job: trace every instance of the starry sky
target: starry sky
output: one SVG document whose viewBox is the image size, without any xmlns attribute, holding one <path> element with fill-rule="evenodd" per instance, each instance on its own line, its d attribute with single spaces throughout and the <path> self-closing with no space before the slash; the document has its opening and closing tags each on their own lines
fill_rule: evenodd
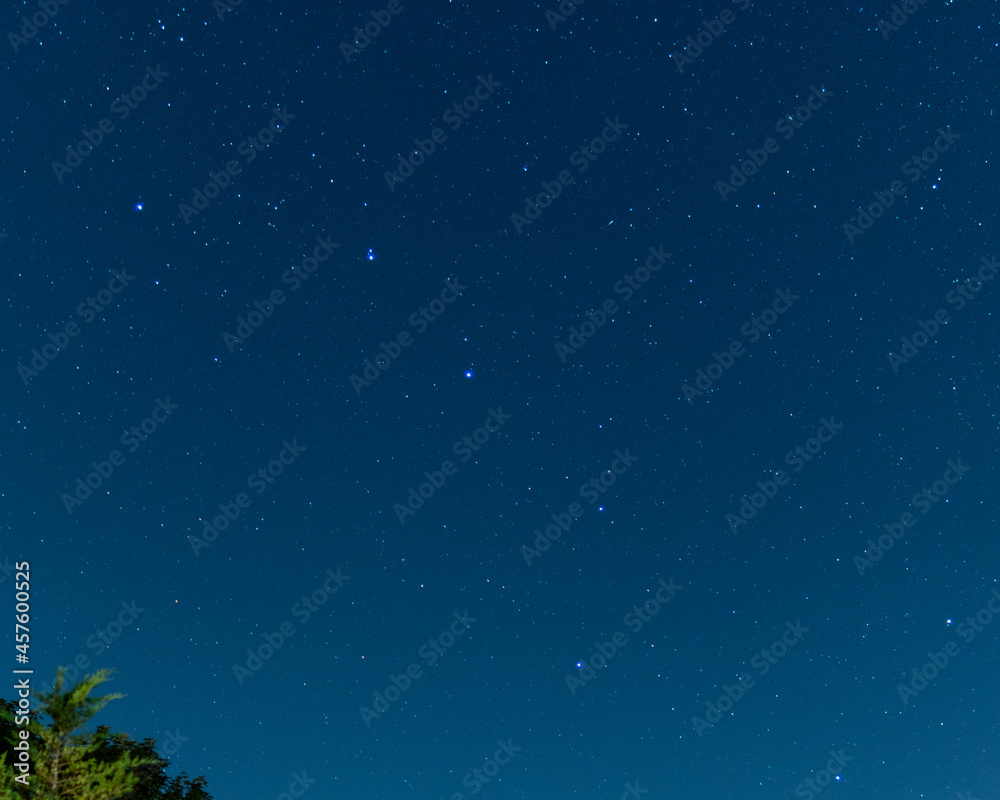
<svg viewBox="0 0 1000 800">
<path fill-rule="evenodd" d="M 194 2 L 120 6 L 72 1 L 18 4 L 4 11 L 0 253 L 3 264 L 0 592 L 14 613 L 14 563 L 30 561 L 34 682 L 114 668 L 110 690 L 126 693 L 95 720 L 165 746 L 173 773 L 204 774 L 214 798 L 488 800 L 1000 798 L 1000 622 L 996 448 L 998 396 L 998 12 L 993 2 L 625 4 L 590 0 L 518 4 Z"/>
</svg>

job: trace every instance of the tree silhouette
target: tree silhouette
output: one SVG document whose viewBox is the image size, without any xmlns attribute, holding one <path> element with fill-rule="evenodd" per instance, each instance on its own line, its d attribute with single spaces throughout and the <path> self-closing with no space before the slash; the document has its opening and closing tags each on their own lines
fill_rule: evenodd
<svg viewBox="0 0 1000 800">
<path fill-rule="evenodd" d="M 38 693 L 39 709 L 29 713 L 28 726 L 32 773 L 27 782 L 17 780 L 18 773 L 12 766 L 15 760 L 15 745 L 20 739 L 18 731 L 26 727 L 15 725 L 16 703 L 0 700 L 0 800 L 212 800 L 204 788 L 204 777 L 189 780 L 185 774 L 169 779 L 165 772 L 168 762 L 157 754 L 154 739 L 137 741 L 123 733 L 112 734 L 107 726 L 98 726 L 95 731 L 86 731 L 82 727 L 110 701 L 124 696 L 117 693 L 92 698 L 91 692 L 110 677 L 110 670 L 101 670 L 84 678 L 72 688 L 63 690 L 64 672 L 60 667 L 51 691 Z M 48 725 L 41 723 L 42 714 L 51 718 Z"/>
</svg>

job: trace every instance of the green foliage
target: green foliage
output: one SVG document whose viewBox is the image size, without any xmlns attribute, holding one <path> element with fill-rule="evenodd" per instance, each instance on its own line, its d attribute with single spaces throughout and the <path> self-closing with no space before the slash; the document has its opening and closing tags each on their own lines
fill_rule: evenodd
<svg viewBox="0 0 1000 800">
<path fill-rule="evenodd" d="M 60 668 L 51 692 L 38 694 L 39 708 L 29 714 L 28 726 L 32 773 L 26 784 L 15 780 L 19 774 L 12 766 L 19 734 L 26 726 L 15 726 L 16 703 L 0 700 L 0 800 L 212 800 L 204 788 L 204 777 L 189 780 L 185 774 L 169 779 L 165 772 L 168 762 L 157 754 L 154 740 L 137 741 L 122 733 L 112 734 L 107 726 L 100 726 L 94 731 L 84 730 L 84 725 L 112 700 L 124 697 L 118 693 L 92 697 L 91 692 L 110 677 L 110 670 L 100 670 L 69 689 L 63 689 L 64 673 Z M 41 722 L 42 714 L 50 718 L 48 726 Z"/>
</svg>

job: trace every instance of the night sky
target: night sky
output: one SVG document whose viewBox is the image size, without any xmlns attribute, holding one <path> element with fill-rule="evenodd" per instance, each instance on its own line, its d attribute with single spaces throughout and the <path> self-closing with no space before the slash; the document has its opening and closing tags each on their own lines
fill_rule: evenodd
<svg viewBox="0 0 1000 800">
<path fill-rule="evenodd" d="M 1000 559 L 997 548 L 1000 249 L 998 234 L 1000 26 L 994 2 L 656 4 L 392 2 L 117 4 L 19 2 L 4 11 L 0 250 L 3 267 L 0 595 L 14 617 L 14 563 L 31 562 L 31 666 L 39 689 L 65 664 L 71 676 L 113 668 L 106 690 L 126 693 L 94 721 L 162 744 L 174 774 L 205 775 L 215 799 L 611 800 L 1000 798 Z"/>
</svg>

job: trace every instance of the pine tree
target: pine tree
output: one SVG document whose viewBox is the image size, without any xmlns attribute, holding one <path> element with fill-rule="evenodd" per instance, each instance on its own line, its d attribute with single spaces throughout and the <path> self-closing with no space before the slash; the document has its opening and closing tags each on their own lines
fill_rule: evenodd
<svg viewBox="0 0 1000 800">
<path fill-rule="evenodd" d="M 203 776 L 190 781 L 184 773 L 174 778 L 168 778 L 165 771 L 169 763 L 157 754 L 155 741 L 148 738 L 139 743 L 125 734 L 120 733 L 112 735 L 106 726 L 100 726 L 97 733 L 104 738 L 104 745 L 97 758 L 113 761 L 119 759 L 126 752 L 149 762 L 138 770 L 139 781 L 135 788 L 125 796 L 122 800 L 212 800 L 211 796 L 204 790 L 205 780 Z"/>
<path fill-rule="evenodd" d="M 166 761 L 157 754 L 152 738 L 139 743 L 123 733 L 112 734 L 105 725 L 91 732 L 82 727 L 112 700 L 124 697 L 117 693 L 92 698 L 91 692 L 110 677 L 111 672 L 105 669 L 86 677 L 74 687 L 63 690 L 64 674 L 60 668 L 51 691 L 38 694 L 39 710 L 31 713 L 28 725 L 32 772 L 27 786 L 16 781 L 12 764 L 18 731 L 14 723 L 15 704 L 0 701 L 0 800 L 212 800 L 204 790 L 204 777 L 189 781 L 185 775 L 171 779 L 165 775 Z M 46 727 L 39 719 L 44 713 L 52 720 Z"/>
</svg>

